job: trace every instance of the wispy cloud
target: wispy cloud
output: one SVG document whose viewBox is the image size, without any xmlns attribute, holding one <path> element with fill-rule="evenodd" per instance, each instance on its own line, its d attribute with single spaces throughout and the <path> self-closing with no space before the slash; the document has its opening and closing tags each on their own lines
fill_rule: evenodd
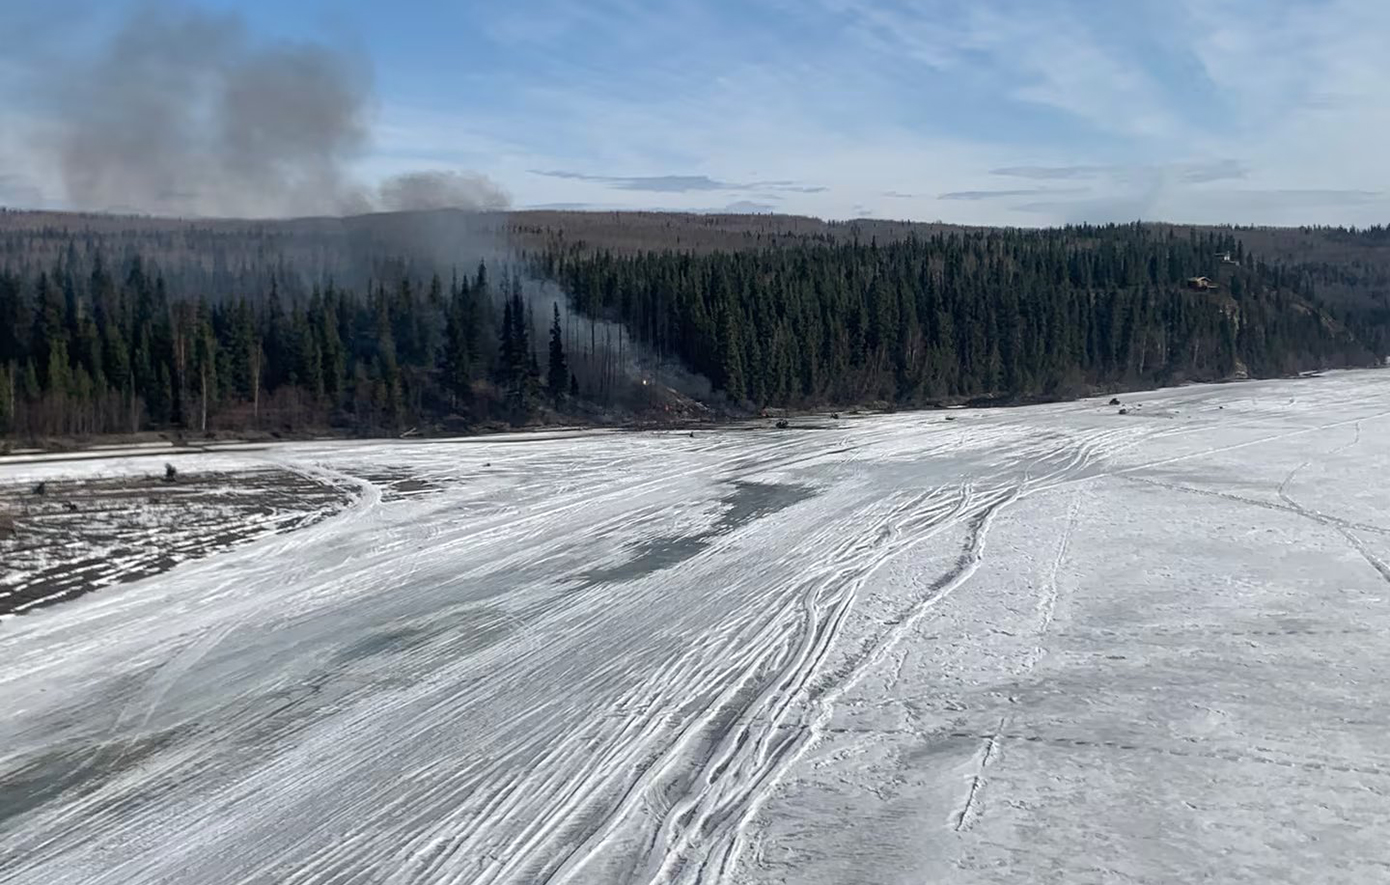
<svg viewBox="0 0 1390 885">
<path fill-rule="evenodd" d="M 1239 161 L 1227 159 L 1206 163 L 1180 164 L 1169 168 L 1183 181 L 1196 184 L 1223 180 L 1244 179 L 1249 175 L 1249 169 Z"/>
<path fill-rule="evenodd" d="M 479 12 L 507 64 L 506 93 L 490 109 L 465 117 L 458 129 L 530 142 L 497 147 L 493 173 L 523 201 L 647 206 L 653 193 L 691 212 L 710 205 L 709 194 L 793 212 L 843 217 L 865 213 L 979 223 L 1040 223 L 1137 217 L 1252 221 L 1369 222 L 1382 210 L 1374 194 L 1390 191 L 1390 176 L 1376 147 L 1390 139 L 1390 107 L 1381 96 L 1390 76 L 1390 5 L 1373 0 L 1143 0 L 1106 6 L 1085 0 L 984 0 L 964 5 L 935 0 L 749 0 L 745 3 L 618 0 L 523 0 Z"/>
<path fill-rule="evenodd" d="M 1053 195 L 1087 193 L 1087 188 L 1033 188 L 1035 189 L 957 191 L 940 194 L 937 199 L 955 201 L 976 201 L 1046 195 Z"/>
<path fill-rule="evenodd" d="M 1011 206 L 1012 211 L 1028 214 L 1048 216 L 1048 221 L 1067 223 L 1111 223 L 1155 220 L 1152 201 L 1141 197 L 1130 197 L 1118 196 L 1093 198 L 1080 200 L 1048 200 L 1028 202 Z M 1171 218 L 1175 221 L 1184 220 L 1180 218 Z"/>
<path fill-rule="evenodd" d="M 518 207 L 523 210 L 552 211 L 592 211 L 620 209 L 622 207 L 573 201 L 574 202 L 558 202 L 529 204 Z"/>
<path fill-rule="evenodd" d="M 41 189 L 32 181 L 23 175 L 0 173 L 0 206 L 31 207 L 40 206 L 44 203 Z"/>
<path fill-rule="evenodd" d="M 770 213 L 777 211 L 778 207 L 771 204 L 754 201 L 736 201 L 725 206 L 723 211 L 731 213 L 750 214 Z"/>
<path fill-rule="evenodd" d="M 696 214 L 757 214 L 778 212 L 778 206 L 757 201 L 739 200 L 720 206 L 678 207 L 655 205 L 624 206 L 612 204 L 576 202 L 541 203 L 525 205 L 519 208 L 530 210 L 585 211 L 613 211 L 618 210 L 660 212 L 682 212 Z"/>
<path fill-rule="evenodd" d="M 809 186 L 790 181 L 758 181 L 742 183 L 718 180 L 705 175 L 619 176 L 596 175 L 565 171 L 550 171 L 532 170 L 534 174 L 547 177 L 603 184 L 621 190 L 641 191 L 665 193 L 683 193 L 707 191 L 737 191 L 754 190 L 783 191 L 808 194 L 824 192 L 827 188 L 819 186 Z"/>
<path fill-rule="evenodd" d="M 1283 0 L 1274 4 L 1250 0 L 1183 0 L 1175 6 L 1189 21 L 1193 35 L 1192 51 L 1205 76 L 1222 97 L 1222 114 L 1233 122 L 1231 136 L 1242 140 L 1253 164 L 1285 186 L 1390 186 L 1385 164 L 1368 146 L 1390 140 L 1390 103 L 1385 100 L 1384 84 L 1390 81 L 1390 5 L 1376 0 Z"/>
<path fill-rule="evenodd" d="M 1040 180 L 1062 180 L 1089 179 L 1105 173 L 1107 169 L 1118 168 L 1086 165 L 1056 167 L 1028 166 L 1005 167 L 991 170 L 990 174 L 995 175 Z"/>
<path fill-rule="evenodd" d="M 1149 179 L 1167 177 L 1192 184 L 1247 177 L 1248 171 L 1243 164 L 1236 160 L 1224 159 L 1215 161 L 1174 163 L 1162 165 L 1126 164 L 1056 166 L 1023 166 L 1007 167 L 991 170 L 992 175 L 1040 180 L 1093 180 L 1103 178 L 1119 180 Z"/>
<path fill-rule="evenodd" d="M 697 0 L 518 0 L 509 4 L 447 4 L 379 28 L 384 11 L 361 3 L 346 7 L 383 84 L 371 148 L 356 160 L 362 176 L 379 179 L 416 167 L 478 169 L 510 190 L 517 204 L 699 211 L 782 211 L 834 217 L 868 214 L 970 223 L 1039 224 L 1138 217 L 1270 223 L 1368 223 L 1385 220 L 1390 174 L 1380 147 L 1389 142 L 1390 4 L 1379 0 L 1139 0 L 1112 5 L 1083 0 Z M 44 124 L 9 112 L 0 133 L 0 167 L 49 191 L 43 158 L 25 147 L 26 131 Z M 24 110 L 26 89 L 9 71 L 27 67 L 36 76 L 62 60 L 62 53 L 30 65 L 20 52 L 0 58 L 0 107 Z M 34 19 L 56 18 L 35 0 L 19 0 L 0 9 L 0 34 L 27 3 Z M 44 32 L 79 48 L 65 22 Z M 386 32 L 410 36 L 408 50 Z M 467 52 L 459 52 L 458 34 L 469 34 Z M 301 39 L 320 39 L 306 26 Z"/>
<path fill-rule="evenodd" d="M 1390 201 L 1383 192 L 1359 190 L 1313 189 L 1272 189 L 1266 190 L 1242 189 L 1236 190 L 1208 192 L 1205 196 L 1256 208 L 1273 208 L 1278 209 L 1357 206 L 1372 204 L 1387 205 Z"/>
<path fill-rule="evenodd" d="M 1199 190 L 1179 194 L 1159 191 L 1068 200 L 1037 200 L 1011 206 L 1013 211 L 1044 216 L 1065 222 L 1124 222 L 1142 220 L 1206 222 L 1294 224 L 1303 223 L 1310 213 L 1364 208 L 1382 214 L 1390 210 L 1390 198 L 1379 192 L 1350 190 L 1280 189 L 1230 189 L 1226 190 Z"/>
<path fill-rule="evenodd" d="M 1133 136 L 1167 135 L 1181 130 L 1181 116 L 1159 78 L 1138 63 L 1126 41 L 1118 41 L 1084 4 L 1044 0 L 1026 5 L 987 0 L 971 4 L 949 5 L 934 2 L 906 4 L 889 0 L 820 0 L 821 6 L 849 20 L 854 32 L 877 57 L 913 60 L 943 76 L 989 83 L 998 99 L 1045 107 L 1068 115 L 1098 131 Z"/>
</svg>

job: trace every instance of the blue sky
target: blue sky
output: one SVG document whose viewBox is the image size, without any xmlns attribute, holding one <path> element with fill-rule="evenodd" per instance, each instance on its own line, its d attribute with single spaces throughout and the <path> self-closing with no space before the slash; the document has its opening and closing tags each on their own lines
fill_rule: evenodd
<svg viewBox="0 0 1390 885">
<path fill-rule="evenodd" d="M 1139 218 L 1197 222 L 1370 224 L 1390 221 L 1390 165 L 1382 159 L 1390 132 L 1390 4 L 1383 0 L 972 0 L 513 0 L 507 3 L 244 0 L 196 5 L 237 13 L 259 41 L 324 41 L 349 54 L 374 83 L 367 141 L 351 160 L 364 181 L 422 168 L 486 174 L 509 193 L 514 205 L 765 211 L 1032 225 Z M 0 202 L 64 205 L 65 194 L 30 135 L 48 124 L 43 106 L 26 101 L 37 58 L 52 64 L 99 42 L 132 3 L 73 0 L 6 0 L 0 21 L 0 98 L 13 124 L 0 130 Z"/>
</svg>

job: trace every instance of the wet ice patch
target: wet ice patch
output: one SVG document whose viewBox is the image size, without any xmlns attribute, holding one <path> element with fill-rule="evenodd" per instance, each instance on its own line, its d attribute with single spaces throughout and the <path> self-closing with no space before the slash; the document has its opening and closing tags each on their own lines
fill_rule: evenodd
<svg viewBox="0 0 1390 885">
<path fill-rule="evenodd" d="M 620 583 L 636 580 L 679 565 L 693 558 L 713 545 L 718 538 L 728 535 L 760 519 L 787 509 L 816 495 L 815 489 L 803 486 L 739 481 L 732 483 L 732 491 L 720 499 L 721 513 L 710 528 L 692 534 L 663 536 L 635 543 L 627 548 L 628 558 L 614 566 L 591 570 L 583 575 L 583 589 L 605 583 Z"/>
</svg>

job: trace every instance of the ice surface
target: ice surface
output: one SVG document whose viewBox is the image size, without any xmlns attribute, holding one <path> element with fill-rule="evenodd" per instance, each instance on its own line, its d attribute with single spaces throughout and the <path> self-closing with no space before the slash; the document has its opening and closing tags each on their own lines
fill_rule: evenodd
<svg viewBox="0 0 1390 885">
<path fill-rule="evenodd" d="M 998 882 L 1369 882 L 1390 880 L 1390 682 L 1390 374 L 1371 372 L 1130 395 L 1128 416 L 1098 400 L 1038 408 L 881 416 L 803 432 L 616 433 L 447 443 L 308 443 L 208 455 L 210 470 L 275 464 L 360 487 L 360 500 L 336 518 L 0 624 L 0 882 L 238 882 L 797 883 Z M 115 459 L 0 467 L 0 478 L 119 474 L 131 468 Z"/>
</svg>

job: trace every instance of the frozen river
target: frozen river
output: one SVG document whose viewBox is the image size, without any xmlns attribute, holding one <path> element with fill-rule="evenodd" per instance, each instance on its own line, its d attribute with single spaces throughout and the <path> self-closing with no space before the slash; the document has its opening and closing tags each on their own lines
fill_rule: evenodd
<svg viewBox="0 0 1390 885">
<path fill-rule="evenodd" d="M 361 489 L 355 505 L 327 520 L 0 624 L 0 883 L 639 883 L 1370 882 L 1390 879 L 1390 372 L 1136 393 L 1127 416 L 1100 400 L 1031 408 L 853 418 L 799 430 L 739 429 L 694 435 L 623 433 L 457 442 L 303 444 L 206 456 L 208 469 L 279 467 Z M 110 460 L 0 467 L 0 481 L 148 470 L 150 465 Z"/>
</svg>

